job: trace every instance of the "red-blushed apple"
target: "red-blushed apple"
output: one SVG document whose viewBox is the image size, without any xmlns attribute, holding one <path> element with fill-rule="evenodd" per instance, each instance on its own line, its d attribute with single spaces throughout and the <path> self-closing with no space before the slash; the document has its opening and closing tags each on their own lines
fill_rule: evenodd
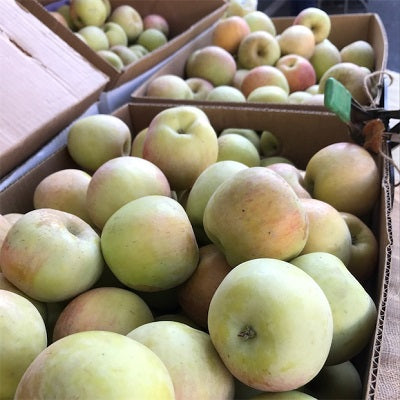
<svg viewBox="0 0 400 400">
<path fill-rule="evenodd" d="M 237 89 L 241 89 L 241 86 L 244 78 L 248 72 L 250 70 L 244 69 L 237 69 L 232 81 L 232 86 L 236 87 Z"/>
<path fill-rule="evenodd" d="M 213 30 L 211 40 L 212 44 L 220 47 L 232 54 L 236 54 L 240 43 L 242 39 L 250 33 L 250 29 L 247 23 L 243 17 L 237 16 L 230 16 L 232 17 L 223 18 L 218 20 Z"/>
<path fill-rule="evenodd" d="M 190 87 L 187 83 L 183 78 L 176 75 L 170 74 L 166 74 L 158 76 L 153 79 L 147 84 L 146 91 L 146 96 L 149 97 L 161 98 L 178 99 L 188 99 L 190 100 L 194 98 L 193 92 Z"/>
<path fill-rule="evenodd" d="M 263 65 L 251 69 L 242 80 L 241 90 L 246 97 L 247 98 L 252 91 L 257 88 L 263 86 L 277 86 L 284 90 L 289 95 L 289 85 L 287 80 L 284 74 L 277 67 L 272 66 Z"/>
<path fill-rule="evenodd" d="M 109 44 L 107 36 L 103 30 L 99 27 L 91 25 L 81 28 L 77 33 L 85 38 L 85 42 L 93 51 L 108 50 L 109 48 Z"/>
<path fill-rule="evenodd" d="M 219 136 L 222 136 L 226 134 L 233 133 L 238 134 L 246 138 L 251 141 L 258 151 L 260 151 L 260 136 L 256 131 L 252 129 L 240 128 L 225 128 L 220 132 Z"/>
<path fill-rule="evenodd" d="M 305 91 L 296 91 L 289 94 L 287 101 L 290 104 L 301 104 L 312 97 L 312 94 Z"/>
<path fill-rule="evenodd" d="M 378 242 L 373 232 L 366 223 L 356 216 L 349 213 L 340 212 L 350 231 L 352 242 L 350 259 L 346 266 L 351 273 L 356 277 L 356 279 L 362 283 L 366 282 L 370 278 L 371 278 L 378 264 L 378 253 L 379 251 Z"/>
<path fill-rule="evenodd" d="M 106 0 L 71 0 L 69 6 L 69 11 L 71 19 L 75 27 L 80 28 L 88 26 L 95 26 L 100 27 L 105 23 L 108 16 L 107 14 L 108 10 Z"/>
<path fill-rule="evenodd" d="M 197 78 L 193 77 L 194 78 L 190 78 L 186 79 L 186 82 L 192 91 L 193 95 L 193 100 L 205 100 L 208 94 L 214 87 L 212 83 L 206 80 L 201 78 Z"/>
<path fill-rule="evenodd" d="M 316 74 L 314 69 L 310 61 L 303 57 L 299 55 L 295 54 L 289 54 L 284 56 L 283 56 L 277 61 L 275 65 L 278 69 L 282 71 L 288 81 L 290 92 L 302 91 L 315 84 L 316 82 Z"/>
<path fill-rule="evenodd" d="M 207 323 L 208 311 L 211 300 L 218 286 L 231 269 L 223 253 L 213 244 L 203 246 L 199 248 L 199 263 L 193 274 L 178 288 L 178 297 L 179 303 L 184 313 L 188 316 L 203 329 L 207 329 Z"/>
<path fill-rule="evenodd" d="M 102 27 L 108 39 L 109 45 L 110 48 L 115 45 L 121 45 L 126 46 L 128 45 L 128 41 L 127 36 L 123 28 L 118 24 L 114 22 L 106 22 Z"/>
<path fill-rule="evenodd" d="M 308 198 L 306 199 L 301 199 L 302 204 L 307 213 L 309 224 L 309 232 L 306 244 L 300 254 L 307 254 L 317 252 L 324 252 L 332 254 L 336 256 L 347 266 L 351 255 L 351 235 L 346 223 L 340 213 L 332 206 L 325 202 L 316 199 Z"/>
<path fill-rule="evenodd" d="M 144 196 L 151 195 L 156 195 L 171 196 L 171 191 L 168 180 L 162 171 L 156 165 L 140 157 L 125 156 L 123 157 L 118 157 L 108 161 L 95 171 L 88 186 L 86 197 L 86 205 L 91 219 L 98 228 L 102 229 L 104 225 L 111 215 L 121 207 L 131 201 Z"/>
<path fill-rule="evenodd" d="M 315 45 L 315 49 L 310 61 L 314 69 L 316 74 L 317 82 L 319 82 L 324 73 L 331 67 L 341 62 L 341 56 L 338 48 L 330 41 L 330 40 L 326 39 L 319 43 Z"/>
<path fill-rule="evenodd" d="M 5 277 L 19 289 L 34 299 L 45 302 L 55 302 L 69 299 L 89 289 L 101 275 L 104 265 L 100 244 L 100 237 L 93 228 L 79 217 L 62 211 L 50 209 L 37 209 L 24 214 L 9 230 L 0 252 L 0 263 Z"/>
<path fill-rule="evenodd" d="M 143 21 L 141 16 L 137 10 L 132 6 L 128 4 L 121 4 L 114 9 L 108 19 L 109 22 L 114 22 L 119 24 L 124 30 L 127 36 L 129 44 L 133 43 L 139 36 L 143 30 Z"/>
<path fill-rule="evenodd" d="M 274 65 L 281 55 L 281 50 L 277 40 L 273 35 L 265 31 L 256 31 L 250 33 L 244 37 L 240 43 L 237 53 L 238 62 L 241 66 L 241 68 L 250 69 L 262 65 Z"/>
<path fill-rule="evenodd" d="M 251 92 L 247 97 L 247 102 L 271 103 L 288 103 L 288 95 L 285 90 L 280 87 L 272 85 L 267 85 L 265 86 L 258 87 Z"/>
<path fill-rule="evenodd" d="M 88 223 L 92 224 L 86 205 L 86 195 L 89 184 L 91 180 L 91 176 L 83 170 L 75 169 L 64 169 L 51 173 L 39 182 L 34 191 L 33 198 L 33 204 L 35 209 L 44 208 L 50 208 L 71 213 L 79 217 Z"/>
<path fill-rule="evenodd" d="M 232 267 L 250 259 L 268 257 L 285 260 L 293 258 L 300 253 L 306 242 L 308 234 L 308 221 L 306 213 L 297 195 L 287 182 L 279 175 L 272 170 L 262 167 L 251 167 L 238 172 L 223 182 L 215 191 L 209 200 L 205 209 L 203 222 L 206 233 L 210 239 L 224 254 Z"/>
<path fill-rule="evenodd" d="M 231 270 L 218 287 L 211 301 L 208 316 L 208 327 L 211 339 L 223 362 L 234 376 L 246 385 L 263 391 L 280 392 L 297 389 L 315 377 L 325 363 L 331 346 L 333 330 L 333 319 L 329 303 L 321 288 L 309 275 L 285 261 L 269 258 L 257 258 L 240 264 Z"/>
<path fill-rule="evenodd" d="M 327 297 L 332 312 L 333 322 L 333 333 L 332 344 L 325 365 L 335 365 L 349 360 L 361 352 L 368 343 L 374 331 L 377 318 L 377 310 L 373 300 L 365 289 L 349 271 L 339 258 L 331 254 L 323 252 L 314 252 L 297 257 L 289 262 L 307 273 L 321 288 Z"/>
<path fill-rule="evenodd" d="M 53 399 L 58 398 L 70 399 L 74 398 L 111 399 L 135 398 L 140 399 L 160 399 L 171 400 L 175 399 L 172 380 L 166 367 L 159 357 L 147 347 L 138 342 L 118 333 L 103 331 L 86 331 L 67 336 L 53 343 L 41 352 L 29 366 L 18 385 L 15 396 L 16 400 L 39 398 Z"/>
<path fill-rule="evenodd" d="M 307 163 L 305 177 L 305 183 L 312 197 L 329 203 L 339 211 L 344 211 L 359 216 L 363 216 L 369 213 L 372 209 L 377 201 L 380 189 L 380 179 L 379 171 L 374 159 L 370 153 L 362 147 L 353 143 L 339 142 L 326 146 L 313 155 Z"/>
<path fill-rule="evenodd" d="M 127 337 L 142 343 L 155 353 L 166 365 L 174 385 L 176 400 L 195 399 L 209 400 L 220 399 L 232 399 L 234 390 L 233 377 L 220 358 L 207 333 L 191 327 L 183 323 L 172 321 L 156 321 L 140 326 L 129 333 Z"/>
<path fill-rule="evenodd" d="M 311 29 L 314 35 L 315 39 L 315 43 L 317 44 L 328 38 L 331 30 L 331 21 L 330 17 L 327 12 L 319 8 L 315 7 L 309 7 L 300 11 L 299 13 L 295 18 L 293 22 L 294 25 L 298 24 L 303 25 Z"/>
<path fill-rule="evenodd" d="M 313 54 L 315 49 L 315 41 L 313 32 L 307 27 L 303 25 L 293 25 L 288 27 L 282 32 L 278 38 L 278 42 L 281 50 L 281 55 L 292 54 L 297 54 L 302 56 L 308 60 Z"/>
<path fill-rule="evenodd" d="M 260 141 L 260 152 L 262 156 L 267 157 L 275 156 L 281 151 L 282 145 L 280 140 L 271 132 L 267 130 L 265 130 L 261 132 Z"/>
<path fill-rule="evenodd" d="M 215 87 L 210 91 L 205 99 L 206 101 L 217 102 L 246 102 L 246 98 L 240 90 L 232 86 L 228 85 L 221 85 L 216 87 Z"/>
<path fill-rule="evenodd" d="M 145 136 L 148 128 L 146 127 L 140 131 L 134 136 L 131 147 L 131 156 L 135 157 L 139 157 L 142 158 L 143 146 Z"/>
<path fill-rule="evenodd" d="M 147 15 L 143 18 L 143 27 L 145 30 L 151 28 L 160 30 L 168 39 L 170 30 L 169 28 L 169 24 L 165 17 L 159 14 L 152 13 Z"/>
<path fill-rule="evenodd" d="M 341 61 L 344 62 L 350 62 L 360 66 L 368 68 L 371 71 L 373 71 L 375 67 L 375 51 L 371 44 L 364 40 L 357 40 L 343 47 L 340 51 Z"/>
<path fill-rule="evenodd" d="M 162 31 L 154 28 L 149 28 L 144 30 L 139 36 L 136 41 L 136 43 L 141 45 L 147 49 L 150 52 L 155 50 L 167 43 L 168 39 L 167 38 Z"/>
<path fill-rule="evenodd" d="M 218 46 L 209 45 L 202 48 L 195 50 L 187 59 L 185 67 L 186 78 L 198 77 L 207 80 L 213 84 L 213 86 L 225 85 L 229 85 L 232 81 L 237 68 L 235 59 L 233 57 L 228 51 Z"/>
<path fill-rule="evenodd" d="M 109 331 L 125 335 L 140 325 L 154 321 L 153 315 L 147 304 L 136 294 L 131 291 L 125 289 L 114 287 L 98 287 L 87 291 L 74 298 L 62 311 L 56 322 L 53 333 L 53 343 L 63 337 L 79 332 L 95 330 Z"/>
<path fill-rule="evenodd" d="M 166 109 L 158 113 L 151 121 L 144 141 L 143 152 L 143 157 L 158 166 L 166 176 L 173 190 L 181 190 L 190 188 L 202 171 L 217 160 L 218 154 L 218 146 L 217 135 L 208 118 L 206 113 L 197 107 L 182 105 Z M 171 154 L 175 155 L 171 159 Z"/>
<path fill-rule="evenodd" d="M 255 167 L 260 165 L 260 155 L 257 149 L 251 141 L 245 137 L 241 135 L 234 133 L 229 133 L 218 137 L 218 157 L 217 161 L 225 161 L 230 160 L 239 162 L 249 167 Z"/>
<path fill-rule="evenodd" d="M 67 145 L 67 149 L 70 155 L 77 164 L 85 170 L 94 171 L 105 162 L 113 158 L 130 154 L 131 146 L 131 135 L 129 127 L 120 119 L 112 115 L 102 114 L 96 114 L 79 119 L 71 125 L 68 132 Z"/>
<path fill-rule="evenodd" d="M 274 23 L 268 15 L 263 12 L 259 10 L 254 11 L 247 14 L 243 17 L 248 25 L 251 32 L 258 31 L 265 31 L 269 33 L 274 36 L 276 36 L 276 28 Z"/>
<path fill-rule="evenodd" d="M 109 218 L 102 231 L 101 238 L 101 245 L 104 258 L 107 264 L 115 276 L 125 285 L 136 290 L 152 292 L 173 288 L 184 282 L 194 271 L 197 266 L 199 255 L 198 247 L 194 233 L 188 217 L 184 209 L 177 201 L 165 196 L 154 195 L 139 198 L 124 205 Z"/>
<path fill-rule="evenodd" d="M 0 379 L 1 383 L 0 390 L 0 397 L 3 399 L 13 399 L 16 389 L 21 378 L 31 363 L 47 346 L 47 336 L 45 324 L 37 308 L 26 298 L 16 293 L 6 290 L 0 289 L 0 333 L 1 337 L 0 354 Z"/>
</svg>

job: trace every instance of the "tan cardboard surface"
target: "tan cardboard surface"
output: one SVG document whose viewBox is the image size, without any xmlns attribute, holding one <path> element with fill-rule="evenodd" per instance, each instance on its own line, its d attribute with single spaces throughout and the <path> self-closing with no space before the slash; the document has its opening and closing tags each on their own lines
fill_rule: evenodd
<svg viewBox="0 0 400 400">
<path fill-rule="evenodd" d="M 76 118 L 98 98 L 108 80 L 107 76 L 97 70 L 78 53 L 70 47 L 48 28 L 13 0 L 1 0 L 0 5 L 0 51 L 1 57 L 0 68 L 1 86 L 0 143 L 0 177 L 2 177 L 40 147 L 70 121 Z"/>
</svg>

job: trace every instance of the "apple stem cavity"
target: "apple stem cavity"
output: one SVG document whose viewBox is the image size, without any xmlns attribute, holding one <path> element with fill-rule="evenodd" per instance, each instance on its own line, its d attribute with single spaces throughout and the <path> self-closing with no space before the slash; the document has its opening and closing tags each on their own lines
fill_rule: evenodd
<svg viewBox="0 0 400 400">
<path fill-rule="evenodd" d="M 243 340 L 247 340 L 255 338 L 257 335 L 255 330 L 250 326 L 246 326 L 238 335 L 238 337 L 242 338 Z"/>
</svg>

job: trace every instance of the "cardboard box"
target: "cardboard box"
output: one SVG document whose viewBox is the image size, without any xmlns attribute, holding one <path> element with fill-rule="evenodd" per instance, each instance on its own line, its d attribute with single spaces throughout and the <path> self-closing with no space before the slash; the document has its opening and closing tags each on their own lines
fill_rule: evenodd
<svg viewBox="0 0 400 400">
<path fill-rule="evenodd" d="M 331 15 L 331 31 L 328 39 L 340 49 L 348 44 L 357 40 L 364 40 L 370 43 L 374 49 L 376 56 L 376 61 L 375 70 L 386 70 L 388 50 L 388 43 L 385 29 L 378 14 L 372 13 L 356 14 Z M 213 27 L 210 27 L 207 31 L 180 50 L 166 63 L 145 82 L 132 92 L 132 102 L 150 101 L 163 103 L 166 99 L 149 98 L 145 96 L 148 83 L 153 79 L 161 75 L 170 74 L 176 75 L 185 78 L 185 64 L 190 54 L 195 50 L 211 44 Z M 268 104 L 268 107 L 277 108 L 291 108 L 309 110 L 326 110 L 325 106 L 310 106 L 291 104 Z M 294 17 L 277 17 L 272 19 L 275 25 L 278 34 L 292 24 Z M 201 105 L 206 103 L 205 101 L 185 100 L 185 103 Z M 241 107 L 244 103 L 226 102 L 222 103 L 231 106 Z M 182 100 L 167 99 L 169 103 L 182 103 Z M 254 106 L 265 106 L 265 104 L 259 103 L 250 103 Z"/>
<path fill-rule="evenodd" d="M 0 120 L 0 177 L 4 176 L 41 147 L 71 121 L 75 119 L 97 100 L 108 81 L 108 77 L 91 64 L 57 35 L 14 0 L 1 0 L 0 5 L 0 49 L 1 59 L 0 68 L 2 80 L 2 108 Z"/>
<path fill-rule="evenodd" d="M 396 218 L 391 209 L 391 190 L 388 163 L 382 163 L 382 159 L 376 159 L 382 175 L 381 195 L 370 220 L 371 226 L 379 241 L 379 265 L 368 289 L 378 308 L 378 317 L 375 334 L 371 339 L 370 344 L 353 360 L 363 379 L 363 399 L 375 399 L 385 400 L 390 397 L 384 397 L 387 382 L 398 383 L 400 371 L 392 368 L 396 360 L 389 351 L 395 342 L 399 326 L 399 320 L 394 316 L 390 301 L 396 297 L 399 287 L 394 279 L 400 270 L 393 264 L 398 256 L 393 253 L 394 249 L 392 231 Z M 298 167 L 303 169 L 312 155 L 324 146 L 341 141 L 350 141 L 346 125 L 335 116 L 326 112 L 305 112 L 297 110 L 284 110 L 243 107 L 239 113 L 237 108 L 208 106 L 201 107 L 207 114 L 213 126 L 217 132 L 225 128 L 232 127 L 252 128 L 258 131 L 268 129 L 284 142 L 282 155 L 291 159 Z M 32 198 L 35 187 L 45 176 L 60 169 L 77 167 L 70 157 L 64 144 L 52 151 L 36 167 L 5 187 L 0 185 L 0 214 L 15 212 L 27 212 L 33 208 Z M 154 116 L 171 104 L 127 104 L 113 113 L 128 124 L 134 137 L 142 129 L 148 126 Z M 383 150 L 389 152 L 384 143 Z M 321 126 L 325 127 L 321 135 Z M 380 352 L 385 348 L 385 353 Z"/>
<path fill-rule="evenodd" d="M 67 28 L 53 18 L 41 4 L 34 0 L 17 0 L 43 23 L 51 29 L 73 48 L 82 55 L 98 69 L 108 75 L 109 81 L 105 90 L 111 90 L 135 78 L 155 66 L 178 50 L 205 30 L 221 17 L 226 8 L 226 3 L 222 0 L 204 0 L 200 1 L 186 0 L 167 0 L 163 1 L 145 0 L 109 0 L 113 10 L 118 6 L 124 4 L 130 5 L 136 9 L 142 17 L 152 13 L 162 14 L 170 24 L 170 38 L 167 44 L 153 51 L 136 62 L 125 67 L 120 73 L 110 64 L 99 56 Z M 46 5 L 51 5 L 51 2 L 45 1 Z"/>
</svg>

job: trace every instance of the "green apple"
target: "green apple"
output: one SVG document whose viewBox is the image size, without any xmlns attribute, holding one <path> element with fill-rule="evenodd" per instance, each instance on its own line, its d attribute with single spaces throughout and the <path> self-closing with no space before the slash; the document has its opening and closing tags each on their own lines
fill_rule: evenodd
<svg viewBox="0 0 400 400">
<path fill-rule="evenodd" d="M 120 25 L 124 30 L 127 36 L 129 44 L 135 42 L 143 30 L 143 21 L 141 16 L 139 12 L 132 6 L 128 4 L 121 4 L 114 9 L 108 19 L 109 22 L 114 22 Z"/>
<path fill-rule="evenodd" d="M 274 65 L 281 55 L 281 51 L 277 38 L 268 32 L 259 30 L 252 32 L 243 38 L 239 46 L 237 53 L 238 62 L 239 62 L 242 68 L 249 69 L 262 65 Z"/>
<path fill-rule="evenodd" d="M 316 45 L 314 52 L 310 59 L 310 61 L 314 69 L 316 74 L 317 82 L 319 82 L 324 73 L 331 67 L 341 62 L 342 61 L 340 53 L 338 48 L 328 39 L 324 39 L 324 40 Z"/>
<path fill-rule="evenodd" d="M 107 161 L 113 158 L 121 156 L 129 155 L 131 150 L 131 135 L 129 127 L 120 119 L 112 115 L 102 114 L 90 115 L 92 116 L 83 117 L 73 122 L 69 128 L 67 140 L 67 148 L 70 155 L 75 162 L 82 168 L 90 171 L 94 171 Z"/>
<path fill-rule="evenodd" d="M 380 189 L 380 182 L 379 171 L 374 159 L 370 153 L 362 147 L 353 143 L 339 142 L 326 146 L 320 150 L 311 157 L 306 166 L 305 183 L 312 197 L 329 203 L 339 211 L 344 211 L 359 216 L 363 216 L 369 213 L 377 202 Z"/>
<path fill-rule="evenodd" d="M 143 46 L 139 44 L 135 43 L 135 44 L 129 46 L 128 48 L 140 58 L 143 57 L 149 53 L 149 51 Z"/>
<path fill-rule="evenodd" d="M 102 26 L 105 22 L 108 16 L 107 11 L 108 13 L 107 5 L 105 0 L 70 0 L 69 10 L 70 16 L 74 26 L 78 28 L 82 28 L 88 26 L 94 26 L 98 27 Z"/>
<path fill-rule="evenodd" d="M 121 60 L 124 66 L 126 66 L 135 62 L 140 58 L 137 54 L 131 50 L 126 46 L 122 45 L 115 45 L 110 48 L 110 51 L 114 52 Z"/>
<path fill-rule="evenodd" d="M 311 58 L 314 52 L 315 48 L 315 40 L 313 31 L 308 27 L 304 25 L 292 25 L 284 29 L 277 39 L 281 50 L 281 55 L 291 54 L 295 54 L 300 55 L 307 59 Z"/>
<path fill-rule="evenodd" d="M 110 50 L 100 50 L 96 52 L 99 56 L 108 62 L 119 72 L 121 72 L 124 67 L 124 64 L 121 58 L 114 52 Z"/>
<path fill-rule="evenodd" d="M 194 271 L 197 266 L 199 255 L 198 247 L 192 227 L 185 211 L 178 202 L 166 196 L 153 195 L 139 198 L 126 204 L 116 211 L 107 221 L 102 231 L 101 238 L 101 243 L 104 259 L 116 277 L 124 284 L 129 287 L 137 290 L 153 292 L 173 288 L 184 282 Z"/>
<path fill-rule="evenodd" d="M 73 34 L 77 37 L 87 45 L 88 45 L 88 43 L 86 39 L 83 35 L 78 32 L 73 32 Z"/>
<path fill-rule="evenodd" d="M 265 130 L 261 132 L 260 141 L 260 152 L 262 156 L 267 157 L 276 156 L 281 150 L 282 145 L 281 144 L 280 140 L 271 132 L 267 130 Z"/>
<path fill-rule="evenodd" d="M 157 165 L 165 174 L 173 190 L 183 190 L 191 187 L 197 178 L 208 166 L 217 161 L 218 153 L 218 142 L 216 133 L 204 111 L 197 107 L 182 105 L 166 109 L 157 114 L 150 123 L 143 147 L 143 157 Z"/>
<path fill-rule="evenodd" d="M 316 44 L 317 44 L 328 38 L 331 30 L 331 21 L 330 17 L 327 12 L 320 8 L 314 7 L 307 7 L 300 11 L 293 21 L 293 25 L 299 24 L 308 27 L 313 32 Z"/>
<path fill-rule="evenodd" d="M 303 255 L 291 260 L 291 263 L 310 275 L 321 288 L 325 294 L 329 302 L 333 318 L 333 338 L 326 365 L 335 365 L 349 360 L 358 354 L 365 348 L 374 333 L 377 317 L 377 310 L 373 300 L 363 287 L 349 271 L 339 258 L 331 254 L 323 252 L 316 252 Z"/>
<path fill-rule="evenodd" d="M 140 326 L 132 331 L 126 336 L 141 343 L 154 352 L 165 364 L 173 381 L 176 399 L 192 399 L 213 400 L 217 398 L 226 399 L 233 399 L 234 384 L 232 376 L 220 358 L 212 343 L 208 334 L 183 323 L 172 321 L 157 321 Z"/>
<path fill-rule="evenodd" d="M 300 387 L 315 377 L 326 361 L 332 343 L 333 320 L 329 302 L 321 289 L 311 277 L 299 269 L 284 261 L 268 258 L 257 258 L 240 264 L 230 271 L 218 287 L 211 301 L 208 316 L 208 327 L 211 339 L 221 358 L 232 374 L 243 383 L 256 389 L 273 392 L 289 391 Z"/>
<path fill-rule="evenodd" d="M 143 146 L 146 133 L 148 128 L 146 127 L 140 131 L 134 136 L 131 147 L 131 156 L 138 157 L 142 158 L 143 152 Z"/>
<path fill-rule="evenodd" d="M 185 80 L 188 85 L 192 91 L 193 95 L 193 100 L 205 100 L 208 94 L 214 87 L 210 82 L 204 79 L 200 78 L 192 77 L 194 78 L 188 78 Z"/>
<path fill-rule="evenodd" d="M 43 302 L 55 302 L 69 299 L 89 289 L 101 275 L 104 265 L 100 247 L 100 238 L 91 226 L 75 215 L 57 210 L 43 208 L 31 211 L 23 215 L 9 230 L 0 252 L 0 262 L 5 278 L 30 297 Z"/>
<path fill-rule="evenodd" d="M 79 217 L 89 224 L 92 224 L 86 205 L 86 193 L 91 180 L 91 176 L 83 170 L 70 168 L 72 169 L 62 169 L 48 175 L 39 182 L 34 190 L 33 199 L 33 204 L 35 209 L 46 208 L 50 208 L 70 213 Z"/>
<path fill-rule="evenodd" d="M 128 45 L 128 41 L 127 36 L 123 28 L 118 24 L 114 22 L 106 22 L 102 27 L 102 28 L 106 34 L 109 43 L 109 47 L 111 47 L 115 45 L 122 45 L 126 46 Z"/>
<path fill-rule="evenodd" d="M 190 100 L 194 99 L 194 95 L 190 87 L 185 80 L 185 79 L 179 76 L 171 74 L 163 74 L 165 75 L 160 75 L 150 80 L 146 87 L 146 96 L 149 97 L 160 98 Z"/>
<path fill-rule="evenodd" d="M 210 90 L 210 91 L 205 99 L 206 101 L 217 102 L 246 102 L 246 98 L 240 90 L 232 86 L 226 85 L 222 85 L 214 88 Z"/>
<path fill-rule="evenodd" d="M 238 134 L 246 138 L 251 141 L 258 151 L 260 151 L 260 136 L 256 131 L 252 129 L 240 128 L 225 128 L 220 132 L 219 136 L 222 136 L 226 134 L 233 133 Z"/>
<path fill-rule="evenodd" d="M 109 331 L 126 335 L 132 330 L 141 325 L 154 321 L 153 315 L 148 305 L 136 294 L 129 290 L 116 287 L 98 287 L 89 290 L 77 296 L 63 309 L 56 322 L 53 333 L 53 342 L 54 342 L 66 336 L 79 332 L 95 330 Z"/>
<path fill-rule="evenodd" d="M 107 36 L 103 30 L 99 27 L 89 25 L 91 26 L 86 26 L 80 29 L 77 33 L 85 38 L 85 42 L 93 51 L 108 50 L 109 48 L 109 44 Z"/>
<path fill-rule="evenodd" d="M 159 14 L 152 13 L 147 15 L 143 18 L 143 26 L 145 30 L 150 28 L 159 30 L 168 38 L 170 31 L 169 24 L 166 18 L 163 16 Z"/>
<path fill-rule="evenodd" d="M 0 289 L 0 334 L 1 338 L 0 353 L 0 379 L 1 383 L 0 390 L 0 398 L 5 399 L 13 399 L 16 389 L 21 378 L 31 363 L 47 346 L 47 337 L 46 328 L 43 319 L 36 307 L 27 299 L 21 295 L 8 290 Z"/>
<path fill-rule="evenodd" d="M 144 196 L 153 195 L 171 196 L 171 191 L 168 180 L 160 169 L 152 163 L 142 158 L 129 156 L 122 156 L 110 160 L 105 163 L 96 170 L 93 175 L 87 189 L 86 200 L 86 205 L 91 219 L 98 228 L 102 229 L 107 220 L 121 207 L 131 201 Z"/>
<path fill-rule="evenodd" d="M 313 85 L 306 89 L 306 92 L 312 94 L 310 95 L 315 95 L 319 93 L 319 84 L 314 84 L 316 85 Z"/>
<path fill-rule="evenodd" d="M 288 95 L 285 90 L 278 86 L 270 85 L 261 86 L 254 89 L 247 97 L 247 102 L 270 103 L 288 103 Z"/>
<path fill-rule="evenodd" d="M 371 71 L 373 71 L 375 66 L 375 53 L 374 49 L 371 44 L 366 41 L 362 40 L 357 40 L 343 47 L 340 51 L 341 61 L 344 62 L 350 62 L 360 66 L 368 68 Z"/>
<path fill-rule="evenodd" d="M 218 157 L 217 161 L 231 160 L 239 162 L 249 167 L 253 167 L 260 166 L 260 156 L 258 151 L 251 141 L 241 135 L 234 133 L 229 133 L 218 137 Z"/>
<path fill-rule="evenodd" d="M 297 195 L 286 181 L 272 170 L 262 167 L 251 167 L 238 172 L 223 182 L 215 191 L 209 200 L 205 209 L 203 222 L 205 231 L 210 239 L 225 255 L 230 265 L 234 266 L 249 259 L 268 257 L 284 260 L 291 259 L 300 253 L 306 243 L 308 232 L 308 222 L 306 213 Z"/>
<path fill-rule="evenodd" d="M 50 399 L 61 398 L 68 399 L 77 398 L 100 399 L 98 400 L 131 398 L 144 399 L 160 399 L 171 400 L 175 399 L 172 380 L 163 362 L 150 349 L 138 342 L 118 333 L 102 331 L 86 331 L 67 336 L 53 343 L 40 353 L 30 365 L 20 381 L 16 391 L 15 399 L 20 400 L 30 398 L 45 398 Z"/>
<path fill-rule="evenodd" d="M 276 28 L 274 23 L 270 17 L 265 13 L 259 10 L 250 12 L 243 17 L 248 25 L 251 32 L 258 31 L 265 31 L 269 33 L 274 36 L 276 36 Z"/>
<path fill-rule="evenodd" d="M 162 31 L 159 30 L 154 28 L 150 28 L 143 30 L 143 31 L 139 36 L 137 39 L 137 44 L 139 44 L 146 48 L 149 52 L 153 51 L 167 43 L 167 38 Z"/>
</svg>

